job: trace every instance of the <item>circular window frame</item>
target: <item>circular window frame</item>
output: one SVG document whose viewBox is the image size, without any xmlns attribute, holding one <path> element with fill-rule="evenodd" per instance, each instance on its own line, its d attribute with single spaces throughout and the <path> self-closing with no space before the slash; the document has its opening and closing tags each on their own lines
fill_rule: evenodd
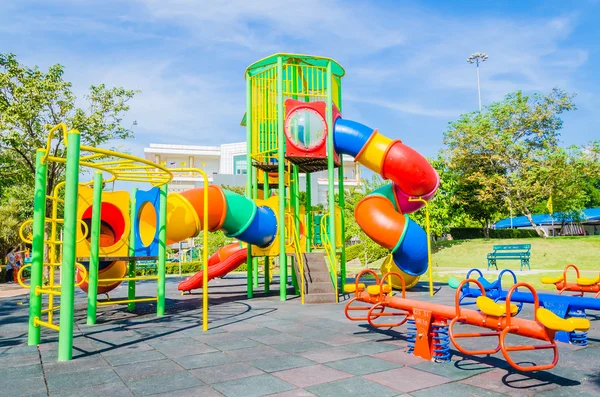
<svg viewBox="0 0 600 397">
<path fill-rule="evenodd" d="M 290 143 L 297 149 L 308 153 L 313 152 L 318 149 L 324 145 L 327 137 L 328 132 L 328 128 L 327 123 L 324 117 L 315 109 L 311 107 L 307 106 L 302 106 L 295 109 L 289 113 L 285 121 L 284 129 L 288 142 Z M 307 147 L 298 145 L 295 139 L 291 136 L 290 127 L 290 123 L 294 115 L 299 112 L 303 112 L 304 111 L 308 111 L 314 113 L 322 122 L 324 128 L 322 138 L 318 142 L 313 145 Z"/>
</svg>

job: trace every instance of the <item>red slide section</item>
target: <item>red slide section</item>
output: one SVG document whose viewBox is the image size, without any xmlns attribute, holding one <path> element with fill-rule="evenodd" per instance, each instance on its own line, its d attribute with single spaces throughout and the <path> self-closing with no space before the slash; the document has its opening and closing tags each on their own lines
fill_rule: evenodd
<svg viewBox="0 0 600 397">
<path fill-rule="evenodd" d="M 242 248 L 239 244 L 235 243 L 221 248 L 210 257 L 208 263 L 208 281 L 216 277 L 221 277 L 234 270 L 247 261 L 247 248 Z M 183 291 L 190 291 L 194 289 L 198 289 L 202 287 L 203 279 L 203 271 L 199 271 L 199 272 L 181 282 L 178 286 L 178 290 Z"/>
</svg>

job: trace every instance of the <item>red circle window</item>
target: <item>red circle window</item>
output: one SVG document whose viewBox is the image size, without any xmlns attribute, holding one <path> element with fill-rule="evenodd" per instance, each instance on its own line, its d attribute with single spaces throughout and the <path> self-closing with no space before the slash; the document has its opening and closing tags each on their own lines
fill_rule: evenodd
<svg viewBox="0 0 600 397">
<path fill-rule="evenodd" d="M 290 113 L 286 121 L 285 130 L 288 138 L 296 147 L 306 150 L 310 150 L 320 146 L 325 138 L 327 130 L 325 121 L 321 115 L 313 109 L 307 108 L 299 108 Z"/>
</svg>

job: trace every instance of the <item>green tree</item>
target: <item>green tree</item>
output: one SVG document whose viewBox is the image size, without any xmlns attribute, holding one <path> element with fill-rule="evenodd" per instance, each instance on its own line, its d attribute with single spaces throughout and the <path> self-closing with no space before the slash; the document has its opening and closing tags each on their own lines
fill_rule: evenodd
<svg viewBox="0 0 600 397">
<path fill-rule="evenodd" d="M 14 54 L 0 54 L 0 163 L 0 180 L 4 186 L 17 183 L 32 184 L 35 168 L 35 157 L 36 149 L 46 146 L 49 128 L 62 122 L 66 123 L 69 127 L 80 131 L 82 144 L 95 147 L 106 144 L 113 139 L 124 139 L 133 136 L 131 129 L 123 125 L 123 114 L 130 109 L 128 103 L 137 91 L 120 88 L 108 88 L 103 84 L 91 86 L 88 93 L 83 97 L 82 107 L 77 106 L 78 101 L 73 92 L 71 83 L 63 79 L 64 67 L 58 64 L 53 65 L 46 71 L 20 64 Z M 56 184 L 64 179 L 64 164 L 52 162 L 48 166 L 48 176 L 47 193 L 51 193 Z M 52 143 L 49 152 L 54 156 L 64 156 L 63 137 L 59 134 Z"/>
<path fill-rule="evenodd" d="M 450 166 L 445 158 L 438 156 L 437 160 L 430 160 L 430 162 L 437 171 L 440 177 L 440 185 L 433 198 L 429 203 L 428 207 L 430 220 L 430 228 L 432 236 L 439 237 L 444 233 L 449 231 L 451 227 L 461 226 L 464 222 L 466 215 L 463 208 L 460 204 L 459 197 L 459 188 L 460 188 L 458 176 Z M 410 215 L 426 231 L 426 212 L 424 208 Z"/>
<path fill-rule="evenodd" d="M 31 218 L 33 214 L 31 203 L 31 188 L 27 185 L 22 184 L 8 187 L 4 189 L 0 198 L 0 257 L 3 258 L 14 248 L 22 243 L 19 237 L 18 231 L 22 223 L 26 220 Z"/>
<path fill-rule="evenodd" d="M 228 185 L 221 185 L 222 188 L 244 196 L 246 191 L 245 187 L 240 186 Z"/>
<path fill-rule="evenodd" d="M 556 169 L 551 161 L 547 161 L 559 148 L 559 133 L 563 123 L 560 115 L 564 112 L 574 110 L 573 96 L 559 89 L 555 89 L 546 95 L 537 94 L 525 95 L 520 91 L 506 96 L 503 101 L 494 103 L 487 107 L 485 112 L 475 112 L 463 115 L 456 121 L 450 123 L 445 135 L 449 159 L 454 169 L 461 172 L 461 182 L 470 188 L 463 190 L 471 196 L 465 196 L 465 211 L 469 212 L 468 207 L 479 201 L 485 203 L 490 217 L 495 213 L 503 210 L 503 203 L 526 216 L 536 231 L 543 236 L 543 232 L 532 219 L 532 210 L 544 197 L 548 197 L 554 189 L 553 183 Z"/>
</svg>

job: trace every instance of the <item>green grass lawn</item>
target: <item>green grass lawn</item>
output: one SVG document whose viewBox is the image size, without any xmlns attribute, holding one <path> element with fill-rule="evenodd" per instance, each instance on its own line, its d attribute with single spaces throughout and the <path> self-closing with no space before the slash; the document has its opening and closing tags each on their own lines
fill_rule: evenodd
<svg viewBox="0 0 600 397">
<path fill-rule="evenodd" d="M 472 268 L 487 269 L 487 253 L 492 252 L 493 245 L 512 244 L 531 244 L 531 270 L 547 270 L 548 275 L 559 275 L 561 270 L 568 264 L 575 264 L 581 270 L 585 271 L 584 275 L 591 275 L 593 271 L 600 271 L 600 236 L 586 236 L 584 237 L 559 237 L 544 239 L 539 238 L 523 239 L 500 239 L 486 240 L 482 239 L 449 241 L 444 241 L 433 249 L 432 261 L 435 281 L 445 281 L 452 276 L 461 278 L 466 275 L 466 271 L 457 269 L 456 273 L 449 274 L 450 268 Z M 518 280 L 532 283 L 536 288 L 552 289 L 552 287 L 544 286 L 539 280 L 543 274 L 520 275 L 517 271 Z M 520 267 L 520 261 L 498 261 L 498 268 L 518 271 Z M 494 276 L 488 276 L 491 281 Z"/>
</svg>

